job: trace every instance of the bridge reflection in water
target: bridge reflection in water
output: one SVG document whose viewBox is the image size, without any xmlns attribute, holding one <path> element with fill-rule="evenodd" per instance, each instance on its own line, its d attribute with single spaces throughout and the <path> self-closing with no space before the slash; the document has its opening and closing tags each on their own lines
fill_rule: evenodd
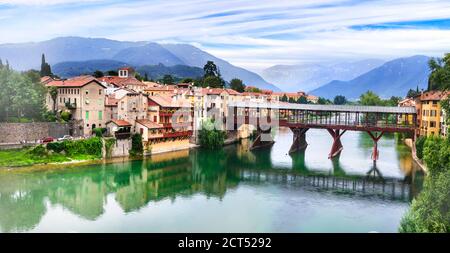
<svg viewBox="0 0 450 253">
<path fill-rule="evenodd" d="M 270 155 L 258 155 L 258 152 L 268 152 L 263 150 L 249 152 L 245 142 L 240 145 L 227 147 L 221 151 L 190 150 L 156 156 L 144 161 L 126 161 L 119 163 L 95 165 L 57 170 L 25 172 L 0 172 L 0 232 L 17 231 L 29 231 L 39 224 L 46 213 L 55 206 L 60 206 L 85 220 L 95 221 L 104 214 L 108 195 L 112 195 L 122 210 L 127 214 L 148 206 L 150 202 L 156 202 L 168 199 L 174 201 L 178 198 L 192 196 L 199 193 L 208 197 L 223 199 L 227 191 L 235 188 L 240 184 L 276 184 L 291 187 L 298 187 L 308 191 L 324 191 L 345 196 L 349 194 L 354 198 L 373 198 L 388 199 L 392 201 L 408 202 L 417 192 L 415 185 L 410 182 L 414 180 L 414 173 L 402 179 L 383 177 L 376 167 L 368 168 L 366 174 L 354 175 L 347 175 L 338 160 L 334 161 L 332 171 L 325 172 L 306 167 L 304 152 L 289 155 L 293 166 L 284 167 L 273 164 Z"/>
</svg>

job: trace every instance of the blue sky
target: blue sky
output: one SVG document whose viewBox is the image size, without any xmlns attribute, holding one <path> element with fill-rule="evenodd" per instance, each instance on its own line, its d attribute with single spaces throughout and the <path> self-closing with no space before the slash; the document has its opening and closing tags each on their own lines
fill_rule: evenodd
<svg viewBox="0 0 450 253">
<path fill-rule="evenodd" d="M 278 64 L 294 64 L 314 62 L 343 61 L 371 58 L 390 59 L 398 57 L 419 54 L 438 56 L 450 51 L 450 1 L 446 0 L 387 1 L 367 0 L 233 0 L 156 0 L 152 1 L 96 0 L 0 0 L 0 43 L 9 43 L 39 41 L 61 36 L 103 37 L 112 39 L 134 41 L 152 41 L 164 43 L 189 43 L 237 65 L 256 71 Z"/>
</svg>

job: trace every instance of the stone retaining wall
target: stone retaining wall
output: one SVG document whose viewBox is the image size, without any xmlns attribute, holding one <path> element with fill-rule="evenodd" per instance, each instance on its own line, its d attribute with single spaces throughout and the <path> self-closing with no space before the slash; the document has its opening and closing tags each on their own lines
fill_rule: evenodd
<svg viewBox="0 0 450 253">
<path fill-rule="evenodd" d="M 59 138 L 65 135 L 71 135 L 75 137 L 80 136 L 81 132 L 75 123 L 67 123 L 45 122 L 35 122 L 31 123 L 0 123 L 0 144 L 4 144 L 9 143 L 14 144 L 19 143 L 22 141 L 34 142 L 38 140 L 42 139 L 46 137 L 50 137 Z"/>
</svg>

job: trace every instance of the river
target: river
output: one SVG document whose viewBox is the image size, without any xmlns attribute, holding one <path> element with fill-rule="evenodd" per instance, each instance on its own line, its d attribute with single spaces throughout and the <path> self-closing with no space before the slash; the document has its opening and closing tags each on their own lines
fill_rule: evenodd
<svg viewBox="0 0 450 253">
<path fill-rule="evenodd" d="M 116 162 L 54 169 L 24 169 L 0 171 L 0 232 L 376 232 L 397 232 L 401 218 L 408 209 L 411 200 L 421 189 L 423 174 L 416 168 L 408 148 L 392 135 L 385 135 L 379 142 L 380 159 L 374 167 L 370 157 L 373 142 L 367 134 L 358 132 L 346 132 L 341 139 L 344 149 L 339 159 L 331 160 L 327 159 L 332 137 L 324 130 L 311 130 L 307 132 L 308 148 L 304 151 L 291 155 L 287 154 L 292 142 L 292 134 L 289 129 L 281 129 L 276 133 L 274 146 L 248 152 L 249 140 L 244 140 L 239 144 L 228 145 L 222 151 L 209 151 L 198 149 L 155 155 L 144 160 L 125 160 Z"/>
</svg>

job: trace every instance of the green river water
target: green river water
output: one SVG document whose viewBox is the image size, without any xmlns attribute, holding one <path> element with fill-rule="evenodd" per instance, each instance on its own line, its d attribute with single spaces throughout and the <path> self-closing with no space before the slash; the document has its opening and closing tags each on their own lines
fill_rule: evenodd
<svg viewBox="0 0 450 253">
<path fill-rule="evenodd" d="M 375 167 L 370 158 L 372 142 L 368 134 L 356 132 L 346 132 L 342 138 L 344 149 L 339 159 L 331 160 L 327 159 L 332 137 L 324 130 L 310 130 L 307 134 L 308 147 L 305 152 L 287 155 L 292 141 L 292 134 L 289 129 L 280 129 L 276 134 L 274 147 L 248 151 L 249 140 L 244 140 L 239 144 L 229 145 L 219 152 L 196 149 L 157 155 L 138 161 L 121 160 L 109 163 L 53 169 L 29 170 L 25 169 L 0 171 L 0 232 L 374 232 L 397 232 L 401 218 L 408 209 L 412 198 L 420 191 L 423 175 L 416 168 L 408 148 L 392 135 L 385 136 L 379 141 L 380 159 Z"/>
</svg>

